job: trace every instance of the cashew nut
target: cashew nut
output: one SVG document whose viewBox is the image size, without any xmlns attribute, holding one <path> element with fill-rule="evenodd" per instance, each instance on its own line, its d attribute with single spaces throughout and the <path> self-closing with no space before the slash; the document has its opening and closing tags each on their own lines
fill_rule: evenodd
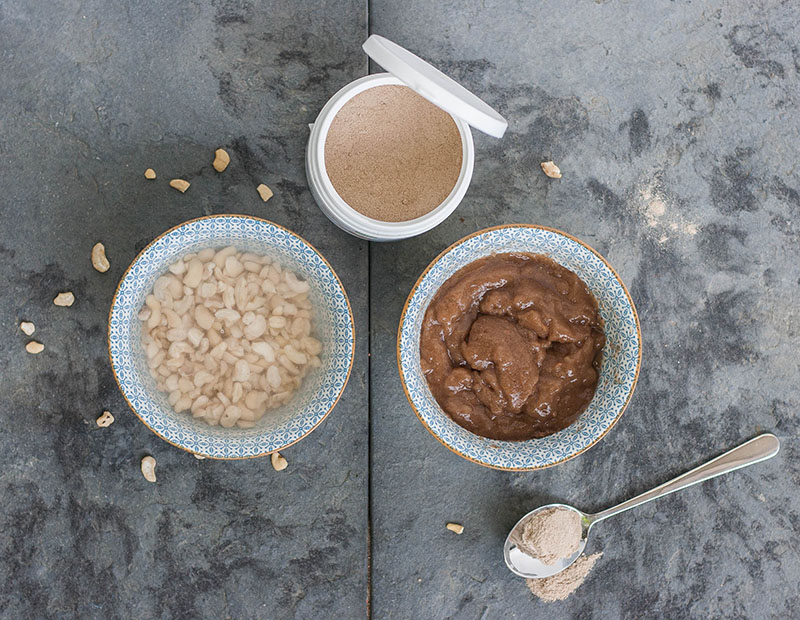
<svg viewBox="0 0 800 620">
<path fill-rule="evenodd" d="M 111 425 L 115 420 L 113 415 L 108 411 L 104 411 L 101 416 L 96 419 L 96 423 L 98 427 L 107 427 Z"/>
<path fill-rule="evenodd" d="M 152 168 L 148 168 L 144 173 L 145 178 L 151 180 L 156 178 L 156 173 Z"/>
<path fill-rule="evenodd" d="M 215 151 L 215 158 L 212 164 L 215 170 L 219 172 L 223 172 L 227 167 L 230 162 L 230 157 L 227 152 L 223 149 L 220 148 Z"/>
<path fill-rule="evenodd" d="M 193 453 L 193 455 L 196 459 L 200 460 L 204 460 L 206 457 L 196 453 Z"/>
<path fill-rule="evenodd" d="M 546 162 L 542 162 L 540 165 L 543 171 L 548 177 L 553 178 L 560 178 L 562 177 L 560 169 L 555 165 L 553 161 L 548 161 Z"/>
<path fill-rule="evenodd" d="M 262 201 L 266 202 L 273 196 L 273 192 L 269 187 L 264 184 L 260 184 L 256 188 L 262 200 Z"/>
<path fill-rule="evenodd" d="M 182 179 L 174 179 L 169 182 L 170 186 L 174 188 L 183 193 L 190 187 L 190 183 Z"/>
<path fill-rule="evenodd" d="M 103 273 L 109 270 L 110 264 L 105 254 L 105 246 L 99 242 L 93 246 L 91 254 L 91 259 L 93 267 L 99 272 Z"/>
<path fill-rule="evenodd" d="M 53 303 L 58 306 L 67 307 L 73 305 L 75 299 L 72 292 L 62 292 L 57 295 L 54 299 Z"/>
<path fill-rule="evenodd" d="M 463 525 L 451 522 L 446 523 L 446 529 L 459 535 L 463 533 L 464 529 Z"/>
<path fill-rule="evenodd" d="M 275 452 L 271 454 L 271 463 L 275 471 L 281 471 L 287 468 L 288 464 L 287 460 L 279 452 Z"/>
<path fill-rule="evenodd" d="M 35 325 L 31 322 L 26 322 L 24 321 L 19 324 L 20 329 L 25 335 L 30 336 L 35 332 Z"/>
<path fill-rule="evenodd" d="M 37 354 L 43 351 L 45 347 L 41 343 L 34 341 L 30 341 L 26 346 L 26 352 L 33 354 Z"/>
<path fill-rule="evenodd" d="M 145 456 L 141 462 L 141 471 L 145 479 L 150 482 L 155 483 L 156 481 L 156 476 L 155 471 L 156 461 L 154 457 L 150 456 Z"/>
</svg>

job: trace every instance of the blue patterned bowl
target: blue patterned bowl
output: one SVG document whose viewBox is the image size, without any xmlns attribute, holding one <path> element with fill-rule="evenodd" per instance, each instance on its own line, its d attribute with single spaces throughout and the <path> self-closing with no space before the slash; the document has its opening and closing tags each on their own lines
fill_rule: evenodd
<svg viewBox="0 0 800 620">
<path fill-rule="evenodd" d="M 402 314 L 398 334 L 398 362 L 400 375 L 407 398 L 422 423 L 440 442 L 462 457 L 488 467 L 509 470 L 535 470 L 558 464 L 583 452 L 600 440 L 620 418 L 632 395 L 639 373 L 641 358 L 641 336 L 638 319 L 633 303 L 624 285 L 612 268 L 596 251 L 565 233 L 542 227 L 523 225 L 508 225 L 479 231 L 453 244 L 435 259 L 422 274 L 411 291 Z M 575 273 L 585 282 L 598 301 L 600 312 L 604 320 L 607 340 L 596 394 L 586 411 L 570 427 L 544 438 L 516 442 L 487 439 L 471 433 L 454 422 L 437 404 L 421 371 L 419 341 L 424 314 L 431 300 L 443 283 L 463 266 L 487 255 L 508 252 L 524 252 L 544 254 Z"/>
<path fill-rule="evenodd" d="M 145 425 L 164 440 L 185 450 L 212 458 L 235 459 L 261 456 L 284 448 L 298 441 L 318 426 L 336 404 L 347 382 L 354 357 L 354 331 L 352 314 L 346 292 L 330 265 L 311 245 L 295 234 L 271 222 L 247 216 L 219 215 L 191 220 L 160 235 L 139 254 L 124 274 L 112 302 L 109 318 L 109 352 L 113 373 L 128 404 Z M 156 279 L 166 271 L 168 266 L 183 255 L 209 247 L 221 247 L 231 244 L 244 251 L 269 255 L 308 281 L 311 286 L 310 296 L 314 309 L 314 332 L 323 344 L 320 367 L 312 370 L 288 403 L 269 412 L 251 429 L 212 427 L 184 413 L 176 414 L 169 405 L 165 394 L 158 391 L 147 367 L 144 350 L 141 344 L 141 323 L 136 316 Z"/>
</svg>

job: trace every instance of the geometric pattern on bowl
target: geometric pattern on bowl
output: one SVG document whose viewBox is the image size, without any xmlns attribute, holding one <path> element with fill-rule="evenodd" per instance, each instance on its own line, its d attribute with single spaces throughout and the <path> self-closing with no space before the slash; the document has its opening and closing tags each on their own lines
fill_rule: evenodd
<svg viewBox="0 0 800 620">
<path fill-rule="evenodd" d="M 492 468 L 512 470 L 535 470 L 558 464 L 583 452 L 600 440 L 619 419 L 631 397 L 638 377 L 641 360 L 641 336 L 638 317 L 628 291 L 613 269 L 596 251 L 565 233 L 544 227 L 510 224 L 479 231 L 453 244 L 435 259 L 422 274 L 410 293 L 400 321 L 397 349 L 399 371 L 406 395 L 420 421 L 440 442 L 464 458 Z M 605 326 L 606 344 L 596 393 L 588 408 L 571 426 L 547 437 L 522 441 L 502 441 L 481 437 L 456 424 L 438 405 L 420 368 L 419 341 L 424 314 L 431 300 L 443 283 L 465 265 L 488 255 L 508 252 L 523 252 L 543 254 L 575 273 L 584 281 L 597 300 Z"/>
<path fill-rule="evenodd" d="M 354 331 L 352 314 L 346 292 L 331 266 L 311 245 L 294 233 L 268 221 L 248 216 L 218 215 L 188 221 L 162 234 L 140 253 L 125 272 L 112 302 L 108 326 L 108 346 L 113 373 L 128 404 L 145 425 L 166 441 L 189 451 L 213 458 L 232 459 L 261 456 L 291 445 L 313 430 L 326 416 L 337 402 L 347 382 L 354 357 Z M 243 251 L 267 255 L 309 282 L 313 316 L 313 333 L 322 343 L 321 366 L 310 371 L 287 403 L 266 413 L 254 427 L 249 429 L 212 427 L 186 413 L 176 414 L 167 401 L 167 396 L 158 390 L 149 372 L 141 339 L 142 327 L 137 315 L 157 278 L 166 272 L 169 265 L 185 255 L 209 247 L 221 247 L 232 245 Z"/>
</svg>

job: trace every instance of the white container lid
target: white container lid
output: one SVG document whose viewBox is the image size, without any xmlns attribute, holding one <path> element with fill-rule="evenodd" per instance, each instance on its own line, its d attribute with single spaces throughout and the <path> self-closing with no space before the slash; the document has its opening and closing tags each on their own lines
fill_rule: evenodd
<svg viewBox="0 0 800 620">
<path fill-rule="evenodd" d="M 362 46 L 369 57 L 420 95 L 438 107 L 486 134 L 499 138 L 503 136 L 508 123 L 501 115 L 478 97 L 434 67 L 406 49 L 379 35 L 371 35 Z"/>
</svg>

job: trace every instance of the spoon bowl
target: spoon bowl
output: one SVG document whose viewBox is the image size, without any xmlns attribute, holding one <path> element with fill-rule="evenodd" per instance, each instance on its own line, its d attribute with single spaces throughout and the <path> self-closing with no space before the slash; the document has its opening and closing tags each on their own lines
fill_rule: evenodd
<svg viewBox="0 0 800 620">
<path fill-rule="evenodd" d="M 510 570 L 520 577 L 529 578 L 540 578 L 549 577 L 562 571 L 574 562 L 583 552 L 587 542 L 589 530 L 593 522 L 588 515 L 569 505 L 555 503 L 538 507 L 521 518 L 512 529 L 505 541 L 503 553 L 506 564 Z M 546 564 L 539 559 L 531 556 L 524 552 L 519 545 L 522 532 L 526 524 L 539 513 L 550 508 L 566 509 L 575 512 L 580 516 L 582 529 L 580 542 L 577 550 L 570 556 L 566 558 L 558 558 L 553 564 Z"/>
</svg>

